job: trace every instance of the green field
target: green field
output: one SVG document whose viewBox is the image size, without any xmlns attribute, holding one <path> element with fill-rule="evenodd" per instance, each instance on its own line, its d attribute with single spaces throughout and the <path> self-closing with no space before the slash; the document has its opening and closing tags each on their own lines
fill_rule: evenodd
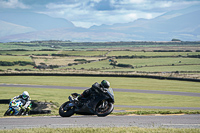
<svg viewBox="0 0 200 133">
<path fill-rule="evenodd" d="M 40 55 L 45 54 L 49 55 L 54 54 L 56 54 L 60 51 L 8 51 L 4 50 L 6 51 L 0 51 L 0 54 L 3 55 Z"/>
<path fill-rule="evenodd" d="M 112 89 L 113 88 L 131 89 L 150 90 L 175 91 L 182 92 L 191 92 L 200 93 L 199 86 L 199 82 L 176 81 L 166 80 L 149 79 L 141 78 L 126 78 L 104 77 L 78 77 L 74 76 L 70 77 L 66 76 L 0 76 L 0 83 L 13 84 L 22 84 L 45 85 L 69 86 L 86 87 L 90 87 L 95 82 L 99 82 L 103 79 L 110 81 Z M 150 106 L 173 107 L 199 107 L 200 103 L 195 101 L 200 101 L 200 97 L 182 96 L 170 95 L 154 94 L 136 93 L 118 92 L 114 92 L 115 96 L 115 105 L 129 105 Z M 0 87 L 1 97 L 3 99 L 9 99 L 17 95 L 21 94 L 25 90 L 29 92 L 32 100 L 57 102 L 60 105 L 66 101 L 68 96 L 73 92 L 82 93 L 84 90 L 76 90 L 54 89 L 36 88 Z M 0 111 L 1 117 L 6 110 L 8 105 L 4 105 Z M 51 112 L 57 114 L 58 114 L 58 110 L 56 109 Z M 127 108 L 126 108 L 128 110 L 132 110 Z M 152 108 L 148 110 L 153 110 Z"/>
<path fill-rule="evenodd" d="M 136 51 L 112 51 L 108 53 L 107 56 L 148 56 L 146 57 L 153 56 L 180 56 L 195 55 L 200 55 L 200 52 L 150 52 L 152 51 L 147 52 L 143 52 L 139 51 L 138 52 Z"/>
<path fill-rule="evenodd" d="M 118 105 L 126 105 L 151 106 L 170 107 L 199 107 L 200 104 L 195 101 L 199 101 L 200 99 L 199 97 L 179 96 L 169 95 L 149 94 L 138 93 L 114 92 L 115 96 L 115 104 Z M 67 97 L 73 92 L 82 93 L 82 90 L 71 90 L 53 89 L 33 88 L 22 88 L 0 87 L 1 93 L 1 98 L 4 99 L 9 99 L 20 94 L 25 90 L 29 92 L 31 97 L 33 100 L 58 102 L 59 104 L 60 105 L 65 102 L 67 101 Z"/>
<path fill-rule="evenodd" d="M 184 92 L 189 92 L 200 93 L 200 91 L 199 87 L 200 83 L 198 82 L 193 82 L 170 80 L 160 80 L 154 79 L 140 78 L 110 77 L 87 77 L 81 76 L 83 77 L 75 76 L 0 76 L 0 83 L 15 84 L 22 84 L 43 85 L 47 85 L 64 86 L 68 86 L 87 87 L 91 87 L 91 85 L 95 82 L 99 82 L 103 79 L 110 81 L 112 89 L 113 88 L 131 89 L 150 90 L 173 91 Z"/>
<path fill-rule="evenodd" d="M 95 69 L 99 70 L 108 71 L 137 71 L 156 72 L 161 72 L 180 71 L 200 71 L 200 60 L 197 58 L 146 58 L 142 59 L 116 59 L 114 60 L 118 62 L 116 63 L 129 64 L 131 65 L 135 68 L 133 69 L 134 68 L 113 67 L 108 60 L 101 61 L 84 64 L 70 66 L 62 68 L 59 69 L 72 68 L 79 69 L 83 69 L 82 68 L 89 70 Z"/>
<path fill-rule="evenodd" d="M 108 72 L 115 72 L 117 71 L 130 73 L 128 72 L 162 72 L 162 74 L 178 71 L 183 71 L 188 72 L 182 76 L 189 79 L 191 75 L 195 74 L 194 78 L 200 78 L 199 74 L 200 68 L 200 62 L 199 58 L 200 52 L 194 52 L 200 50 L 200 46 L 199 42 L 134 42 L 88 42 L 88 43 L 54 41 L 37 41 L 33 42 L 22 42 L 0 43 L 0 61 L 9 61 L 7 62 L 22 61 L 35 62 L 36 66 L 43 64 L 50 65 L 58 65 L 61 67 L 50 70 L 49 69 L 33 69 L 33 66 L 29 65 L 23 66 L 18 65 L 12 66 L 0 66 L 0 70 L 2 73 L 21 72 L 14 69 L 23 69 L 24 72 L 58 72 L 68 72 L 70 68 L 73 72 L 78 73 L 80 70 L 86 72 L 94 72 L 101 73 L 101 71 Z M 19 84 L 42 85 L 68 86 L 81 87 L 90 87 L 95 82 L 101 82 L 102 79 L 108 80 L 111 84 L 111 88 L 131 89 L 168 91 L 185 92 L 200 93 L 200 82 L 195 82 L 172 80 L 163 80 L 143 78 L 109 77 L 91 77 L 69 76 L 0 76 L 0 84 Z M 115 96 L 115 105 L 147 106 L 170 107 L 200 107 L 200 97 L 155 94 L 122 92 L 114 92 Z M 4 130 L 0 130 L 0 132 L 13 132 L 17 133 L 26 132 L 53 132 L 66 132 L 75 133 L 84 132 L 86 133 L 115 132 L 171 132 L 169 133 L 186 132 L 195 133 L 200 131 L 199 129 L 150 128 L 124 127 L 110 127 L 108 128 L 43 128 L 22 129 Z M 84 91 L 82 90 L 51 89 L 47 88 L 0 87 L 0 92 L 1 99 L 9 99 L 20 94 L 25 90 L 29 92 L 32 99 L 33 100 L 52 102 L 56 103 L 60 105 L 68 100 L 68 96 L 74 92 L 81 93 Z M 133 111 L 148 112 L 147 114 L 152 114 L 162 112 L 188 112 L 199 113 L 199 110 L 189 110 L 161 109 L 129 108 L 115 107 L 115 110 L 127 110 L 130 115 Z M 125 64 L 129 64 L 133 66 L 129 68 L 121 67 L 110 65 L 109 58 L 115 56 L 117 57 L 112 59 L 118 63 Z M 1 118 L 8 108 L 8 104 L 1 104 L 0 113 Z M 192 52 L 152 52 L 155 50 L 173 50 L 194 51 Z M 95 62 L 81 64 L 82 62 L 75 61 L 75 59 L 96 60 Z M 58 115 L 58 107 L 56 108 L 52 108 L 52 115 Z M 108 57 L 108 59 L 100 61 L 97 60 Z M 60 56 L 50 56 L 53 54 L 60 54 Z M 66 65 L 74 63 L 77 65 L 68 66 Z M 29 51 L 20 51 L 20 49 L 25 50 L 31 50 Z M 45 51 L 49 49 L 57 51 Z M 33 61 L 30 55 L 34 55 Z M 191 55 L 195 55 L 195 58 L 191 58 Z M 10 50 L 18 50 L 16 51 L 8 51 Z"/>
<path fill-rule="evenodd" d="M 0 66 L 0 70 L 4 70 L 7 71 L 5 70 L 9 71 L 9 69 L 15 70 L 16 69 L 20 69 L 21 71 L 21 69 L 25 70 L 25 69 L 37 71 L 39 70 L 34 69 L 33 66 L 29 65 L 23 66 L 15 65 L 13 66 L 5 66 L 7 67 L 3 66 Z"/>
<path fill-rule="evenodd" d="M 98 51 L 95 50 L 91 51 L 62 51 L 58 54 L 72 55 L 71 56 L 73 55 L 74 56 L 84 56 L 82 57 L 87 56 L 103 56 L 108 52 L 106 51 Z"/>
<path fill-rule="evenodd" d="M 166 74 L 171 72 L 182 71 L 199 71 L 200 69 L 200 65 L 186 65 L 182 66 L 162 66 L 146 67 L 135 67 L 134 69 L 132 68 L 119 68 L 113 69 L 103 70 L 101 71 L 110 72 L 135 72 L 135 71 L 138 72 L 161 72 L 162 74 Z M 189 77 L 186 73 L 185 77 L 186 77 L 190 78 Z M 198 75 L 197 76 L 198 78 Z"/>
<path fill-rule="evenodd" d="M 114 67 L 110 65 L 109 66 L 109 61 L 108 60 L 105 60 L 101 61 L 93 62 L 89 63 L 76 65 L 64 67 L 59 69 L 73 68 L 78 69 L 82 69 L 83 68 L 88 70 L 91 69 L 100 69 L 101 70 L 107 68 L 111 69 Z"/>
<path fill-rule="evenodd" d="M 27 61 L 32 62 L 31 58 L 28 56 L 12 56 L 4 55 L 0 55 L 0 61 L 6 61 L 10 62 L 17 61 Z"/>
<path fill-rule="evenodd" d="M 196 64 L 200 65 L 200 59 L 196 58 L 145 58 L 147 59 L 143 58 L 145 59 L 116 59 L 116 60 L 118 63 L 127 64 L 127 63 L 132 65 L 136 67 L 137 66 L 145 66 L 143 67 L 147 66 L 166 65 L 172 66 L 172 64 L 177 65 L 183 65 Z"/>
<path fill-rule="evenodd" d="M 200 62 L 199 58 L 192 58 L 187 56 L 194 55 L 199 56 L 200 52 L 154 52 L 150 51 L 146 52 L 129 51 L 125 50 L 118 51 L 112 50 L 76 50 L 44 51 L 5 51 L 1 50 L 0 53 L 0 61 L 6 61 L 10 62 L 19 61 L 25 61 L 34 62 L 36 66 L 40 66 L 42 64 L 49 66 L 59 66 L 53 69 L 59 71 L 66 71 L 69 69 L 75 70 L 94 71 L 102 71 L 106 72 L 109 71 L 113 72 L 118 71 L 123 71 L 125 72 L 130 71 L 134 71 L 141 72 L 139 71 L 148 72 L 163 72 L 186 71 L 190 71 L 190 73 L 199 73 L 196 71 L 200 71 Z M 13 66 L 0 66 L 0 71 L 7 71 L 9 68 L 9 71 L 15 71 L 16 69 L 20 69 L 24 71 L 27 69 L 37 71 L 37 69 L 35 69 L 31 66 L 23 66 L 25 67 L 17 65 Z M 134 66 L 131 68 L 121 67 L 110 65 L 110 58 L 113 56 L 117 57 L 112 59 L 119 64 L 128 64 Z M 77 59 L 81 59 L 86 60 L 82 62 L 74 61 Z M 140 58 L 129 58 L 132 56 L 137 57 L 137 56 Z M 43 68 L 43 72 L 44 70 L 50 68 Z M 54 54 L 54 57 L 50 55 Z M 34 55 L 31 58 L 30 55 Z M 121 57 L 123 56 L 129 56 L 127 57 Z M 23 44 L 26 45 L 26 43 Z"/>
</svg>

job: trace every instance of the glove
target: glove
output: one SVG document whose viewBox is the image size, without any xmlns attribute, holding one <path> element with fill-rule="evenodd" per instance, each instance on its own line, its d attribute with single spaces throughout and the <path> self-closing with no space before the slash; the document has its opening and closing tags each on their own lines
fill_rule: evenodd
<svg viewBox="0 0 200 133">
<path fill-rule="evenodd" d="M 15 99 L 10 99 L 10 102 L 13 100 Z"/>
<path fill-rule="evenodd" d="M 74 98 L 75 101 L 79 101 L 77 96 L 76 98 Z"/>
</svg>

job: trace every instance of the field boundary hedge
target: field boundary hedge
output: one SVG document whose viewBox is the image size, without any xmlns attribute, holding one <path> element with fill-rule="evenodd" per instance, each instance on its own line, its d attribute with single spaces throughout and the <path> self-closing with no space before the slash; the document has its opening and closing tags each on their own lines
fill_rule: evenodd
<svg viewBox="0 0 200 133">
<path fill-rule="evenodd" d="M 123 74 L 125 75 L 121 74 L 108 74 L 102 73 L 104 74 L 98 74 L 76 73 L 0 73 L 0 76 L 83 76 L 88 77 L 86 76 L 91 77 L 129 77 L 142 78 L 146 78 L 161 79 L 174 80 L 187 81 L 200 82 L 200 79 L 185 78 L 173 77 L 168 77 L 152 75 L 139 75 L 133 74 L 129 75 Z"/>
</svg>

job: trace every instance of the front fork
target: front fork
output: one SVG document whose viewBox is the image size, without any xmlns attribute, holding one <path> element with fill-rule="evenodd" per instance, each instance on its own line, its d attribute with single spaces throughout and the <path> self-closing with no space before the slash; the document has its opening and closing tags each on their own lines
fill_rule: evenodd
<svg viewBox="0 0 200 133">
<path fill-rule="evenodd" d="M 108 103 L 108 101 L 106 100 L 102 100 L 102 105 L 101 103 L 100 108 L 106 108 L 106 107 Z"/>
<path fill-rule="evenodd" d="M 11 110 L 9 115 L 13 115 L 14 113 L 13 109 L 10 107 L 8 108 Z"/>
</svg>

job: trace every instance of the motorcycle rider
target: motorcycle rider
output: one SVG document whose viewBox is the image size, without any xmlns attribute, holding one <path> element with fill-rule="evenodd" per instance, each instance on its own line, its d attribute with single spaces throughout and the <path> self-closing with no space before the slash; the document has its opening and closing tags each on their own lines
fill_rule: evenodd
<svg viewBox="0 0 200 133">
<path fill-rule="evenodd" d="M 104 80 L 103 81 L 102 79 L 101 84 L 97 83 L 97 82 L 93 84 L 91 88 L 85 90 L 82 94 L 78 95 L 78 98 L 77 99 L 79 103 L 78 102 L 78 106 L 79 106 L 83 105 L 81 103 L 81 99 L 83 98 L 87 98 L 88 97 L 93 93 L 97 92 L 98 94 L 98 91 L 102 91 L 103 92 L 107 90 L 110 86 L 110 83 L 108 81 Z"/>
<path fill-rule="evenodd" d="M 11 100 L 15 99 L 19 99 L 20 97 L 20 99 L 23 104 L 21 107 L 22 111 L 22 113 L 23 111 L 25 116 L 30 110 L 30 106 L 29 106 L 31 102 L 30 99 L 29 93 L 26 91 L 25 91 L 20 95 L 16 96 Z"/>
</svg>

